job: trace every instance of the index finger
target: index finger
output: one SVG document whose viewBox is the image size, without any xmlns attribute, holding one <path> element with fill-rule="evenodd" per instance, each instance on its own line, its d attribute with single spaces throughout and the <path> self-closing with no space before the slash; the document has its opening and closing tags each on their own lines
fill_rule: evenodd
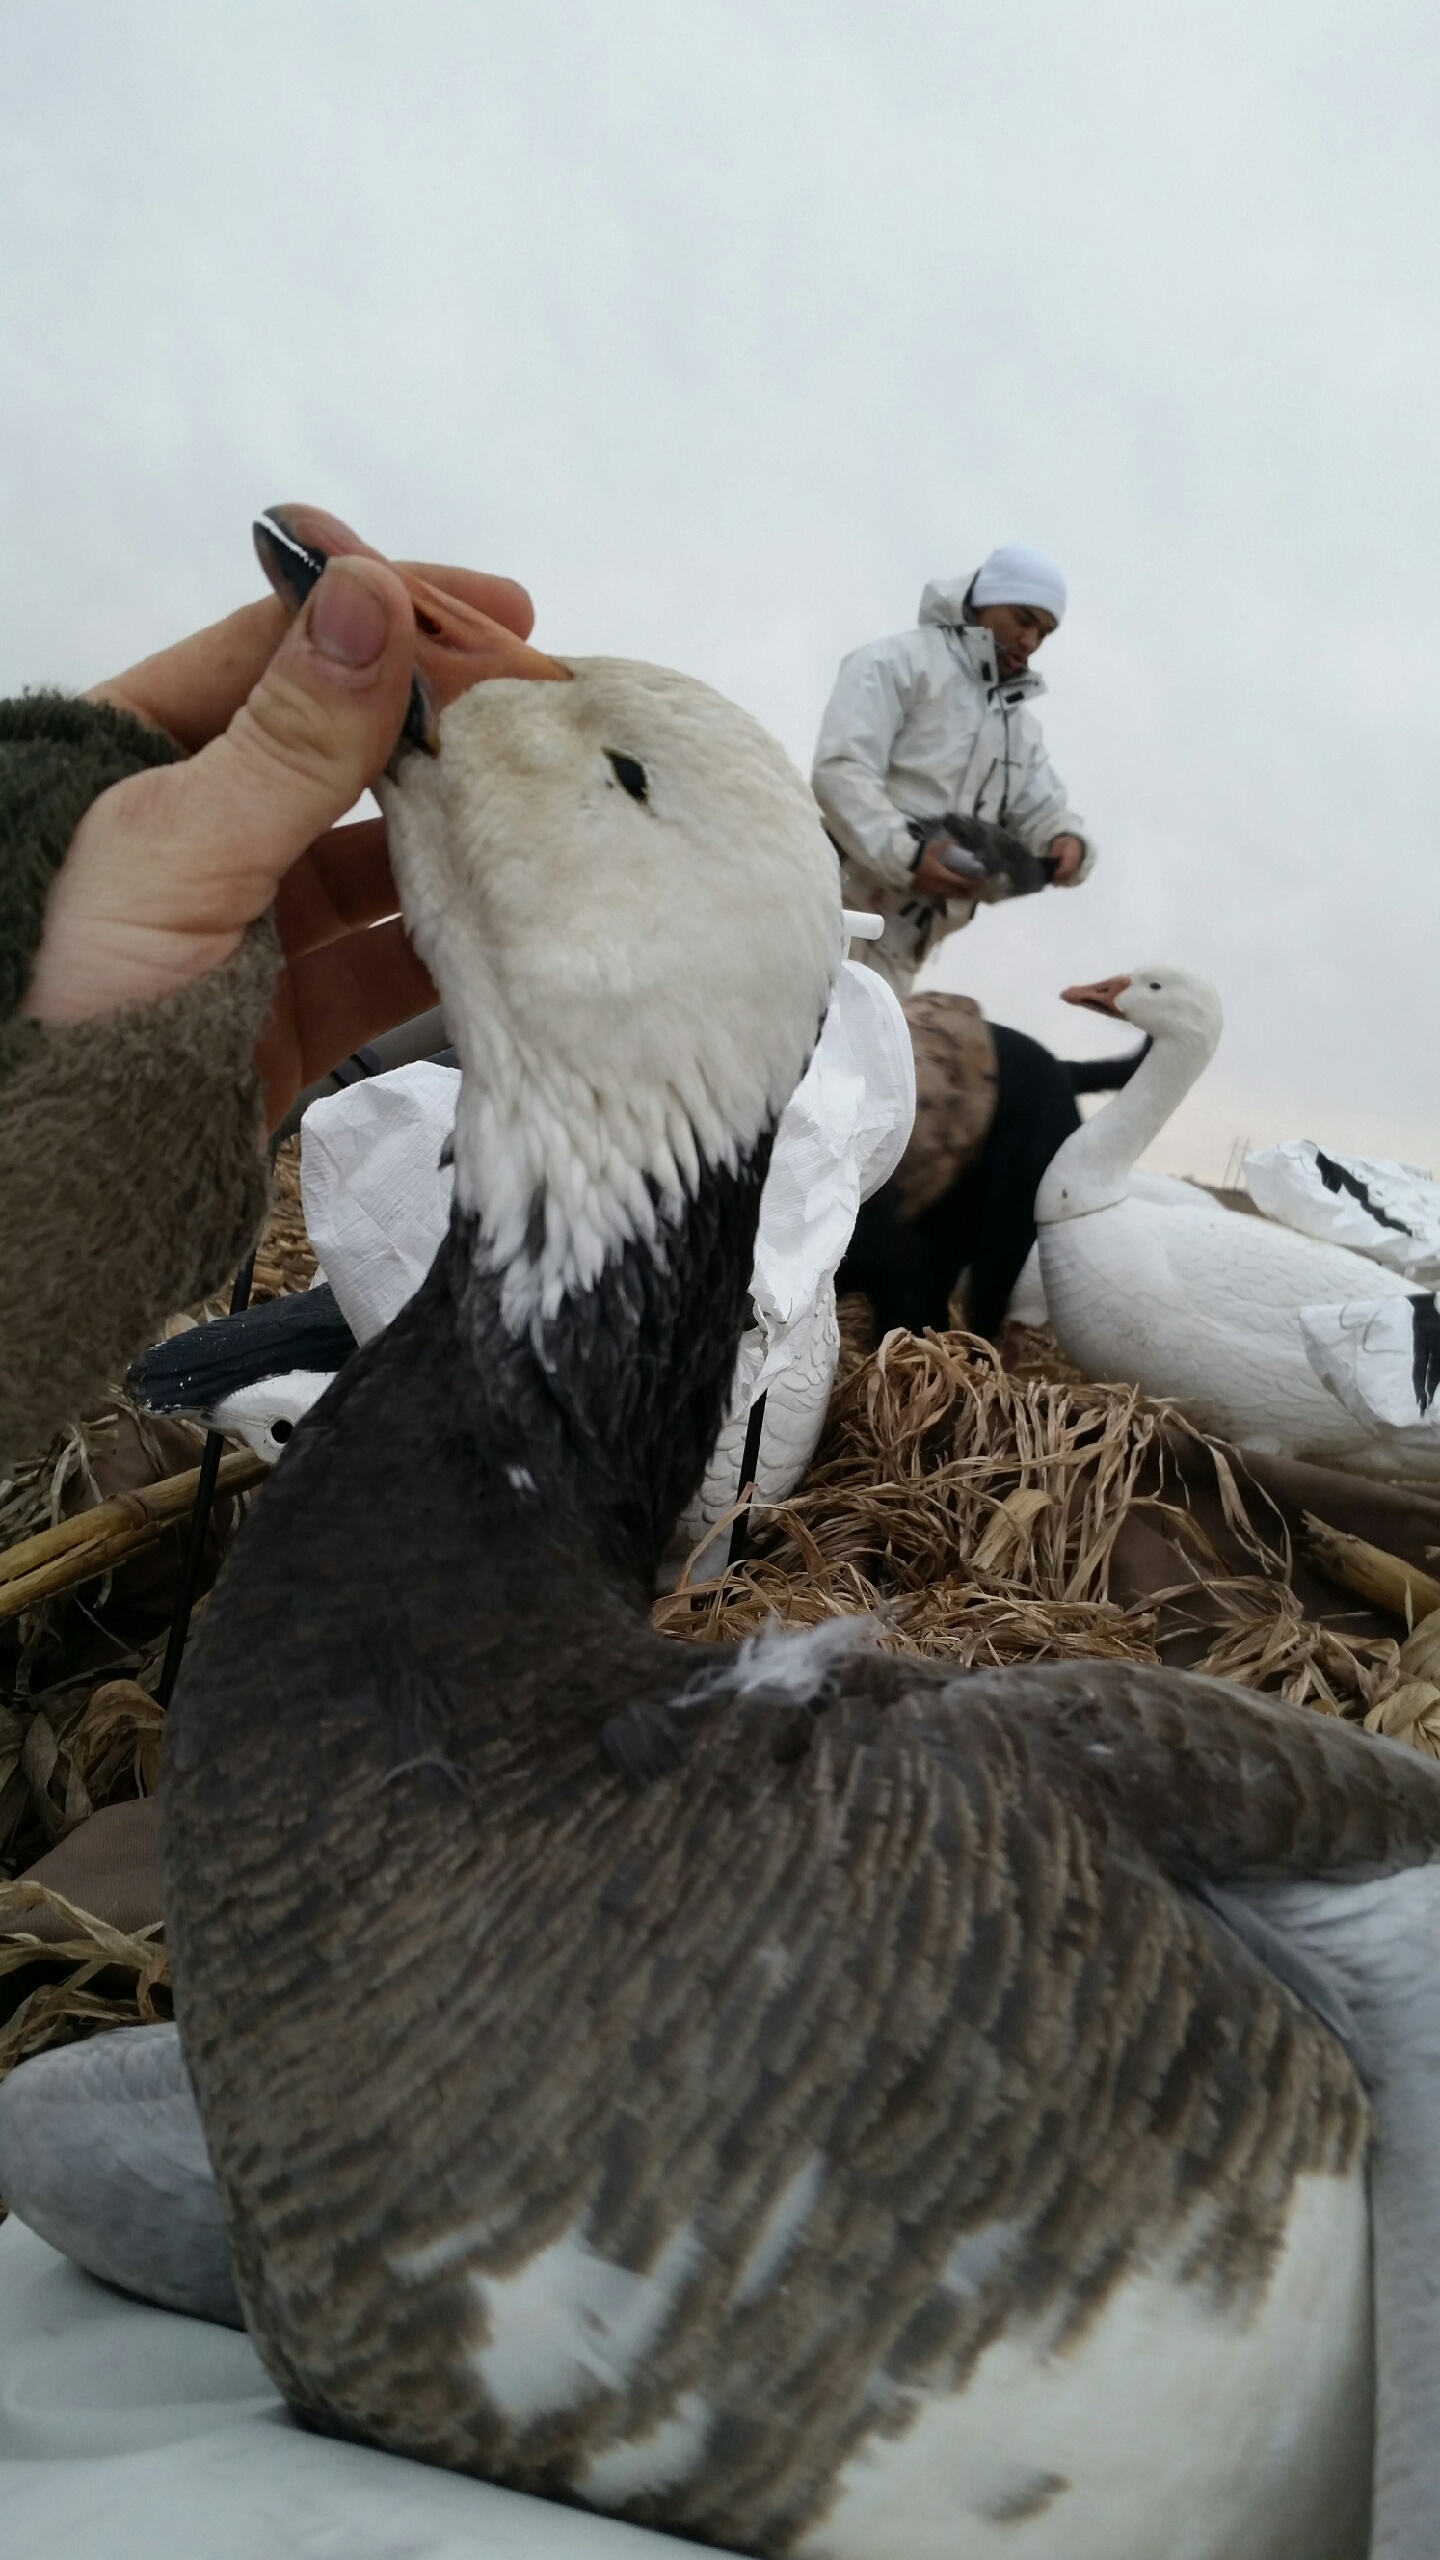
<svg viewBox="0 0 1440 2560">
<path fill-rule="evenodd" d="M 86 692 L 85 701 L 110 703 L 165 731 L 189 754 L 222 735 L 259 680 L 288 628 L 288 616 L 278 598 L 271 596 L 248 605 Z M 397 562 L 399 571 L 414 573 L 524 639 L 533 623 L 533 609 L 525 589 L 508 579 L 458 568 Z M 350 547 L 366 552 L 369 547 L 355 542 Z"/>
</svg>

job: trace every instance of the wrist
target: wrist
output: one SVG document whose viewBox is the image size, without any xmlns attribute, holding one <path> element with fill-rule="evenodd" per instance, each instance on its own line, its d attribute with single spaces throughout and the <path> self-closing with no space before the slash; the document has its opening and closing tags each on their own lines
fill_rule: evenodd
<svg viewBox="0 0 1440 2560">
<path fill-rule="evenodd" d="M 0 1022 L 18 1012 L 31 987 L 60 874 L 91 806 L 114 784 L 149 767 L 175 763 L 178 753 L 171 741 L 126 712 L 56 694 L 34 694 L 0 704 Z"/>
<path fill-rule="evenodd" d="M 42 931 L 18 1011 L 51 1029 L 109 1015 L 124 1006 L 161 1001 L 225 963 L 239 946 L 246 918 L 232 916 L 232 901 L 209 884 L 180 874 L 178 898 L 169 801 L 174 776 L 141 774 L 126 777 L 99 794 L 81 818 L 62 863 L 49 884 Z"/>
</svg>

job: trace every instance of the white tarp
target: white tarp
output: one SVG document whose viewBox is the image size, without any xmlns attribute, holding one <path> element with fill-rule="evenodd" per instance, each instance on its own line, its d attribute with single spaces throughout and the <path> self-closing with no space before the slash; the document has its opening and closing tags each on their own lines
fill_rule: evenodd
<svg viewBox="0 0 1440 2560">
<path fill-rule="evenodd" d="M 757 1396 L 767 1395 L 755 1477 L 758 1500 L 775 1502 L 794 1487 L 814 1451 L 828 1403 L 840 1347 L 833 1282 L 861 1205 L 896 1169 L 909 1137 L 915 1110 L 914 1052 L 900 1003 L 879 973 L 847 961 L 842 967 L 815 1053 L 779 1124 L 762 1202 L 751 1291 L 756 1321 L 742 1336 L 728 1411 L 700 1489 L 680 1522 L 676 1541 L 687 1549 L 733 1506 L 740 1490 L 747 1422 Z M 696 1565 L 696 1576 L 724 1565 L 719 1547 Z"/>
<path fill-rule="evenodd" d="M 342 1313 L 362 1345 L 387 1326 L 425 1279 L 448 1227 L 454 1175 L 440 1159 L 453 1128 L 461 1074 L 427 1059 L 348 1086 L 310 1106 L 301 1124 L 301 1192 L 307 1232 Z"/>
<path fill-rule="evenodd" d="M 0 2513 L 5 2551 L 37 2560 L 662 2560 L 687 2553 L 704 2560 L 698 2546 L 307 2432 L 292 2422 L 243 2334 L 141 2305 L 89 2278 L 13 2219 L 0 2228 Z"/>
<path fill-rule="evenodd" d="M 1311 1140 L 1291 1140 L 1249 1153 L 1243 1162 L 1245 1188 L 1265 1215 L 1315 1239 L 1346 1247 L 1432 1288 L 1440 1283 L 1440 1186 L 1421 1168 L 1394 1161 L 1369 1159 L 1322 1149 Z"/>
<path fill-rule="evenodd" d="M 1431 1292 L 1419 1291 L 1414 1300 L 1400 1294 L 1371 1301 L 1309 1307 L 1300 1311 L 1301 1333 L 1311 1367 L 1352 1416 L 1364 1426 L 1404 1433 L 1412 1450 L 1433 1444 L 1440 1468 L 1440 1321 Z"/>
</svg>

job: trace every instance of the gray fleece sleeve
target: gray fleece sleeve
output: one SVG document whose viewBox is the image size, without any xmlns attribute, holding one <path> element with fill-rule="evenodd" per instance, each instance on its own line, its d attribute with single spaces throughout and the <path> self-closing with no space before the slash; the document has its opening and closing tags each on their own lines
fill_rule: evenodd
<svg viewBox="0 0 1440 2560">
<path fill-rule="evenodd" d="M 251 1055 L 271 1005 L 278 958 L 273 926 L 263 918 L 222 968 L 161 1001 L 56 1029 L 33 1026 L 0 1091 L 0 1462 L 42 1445 L 59 1426 L 95 1402 L 174 1311 L 220 1287 L 248 1250 L 266 1213 L 268 1185 L 261 1092 Z"/>
<path fill-rule="evenodd" d="M 173 745 L 126 716 L 50 695 L 0 705 L 0 1466 L 35 1449 L 105 1392 L 171 1312 L 219 1287 L 247 1252 L 265 1213 L 268 1191 L 262 1101 L 252 1053 L 270 1008 L 279 958 L 273 925 L 262 918 L 227 964 L 169 998 L 65 1027 L 38 1026 L 18 1013 L 43 928 L 45 897 L 77 823 L 99 792 L 128 773 L 176 758 Z"/>
</svg>

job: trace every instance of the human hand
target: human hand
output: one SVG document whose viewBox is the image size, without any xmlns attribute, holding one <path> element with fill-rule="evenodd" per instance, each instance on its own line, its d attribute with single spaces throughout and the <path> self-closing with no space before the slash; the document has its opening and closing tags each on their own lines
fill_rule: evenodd
<svg viewBox="0 0 1440 2560">
<path fill-rule="evenodd" d="M 1055 861 L 1055 867 L 1052 885 L 1068 885 L 1075 877 L 1083 861 L 1085 849 L 1083 840 L 1071 833 L 1063 833 L 1052 839 L 1048 849 Z"/>
<path fill-rule="evenodd" d="M 255 603 L 94 689 L 87 699 L 110 702 L 167 731 L 186 752 L 186 761 L 134 775 L 101 794 L 84 817 L 50 891 L 45 930 L 22 1011 L 45 1024 L 69 1023 L 166 995 L 224 963 L 248 925 L 273 904 L 284 960 L 271 1016 L 256 1052 L 270 1126 L 278 1125 L 298 1090 L 366 1040 L 436 1001 L 432 984 L 403 932 L 382 820 L 335 825 L 385 767 L 401 731 L 416 666 L 441 704 L 487 674 L 562 671 L 523 645 L 533 619 L 528 597 L 513 582 L 456 569 L 388 564 L 333 518 L 297 508 L 285 516 L 332 558 L 294 622 L 278 598 Z"/>
</svg>

